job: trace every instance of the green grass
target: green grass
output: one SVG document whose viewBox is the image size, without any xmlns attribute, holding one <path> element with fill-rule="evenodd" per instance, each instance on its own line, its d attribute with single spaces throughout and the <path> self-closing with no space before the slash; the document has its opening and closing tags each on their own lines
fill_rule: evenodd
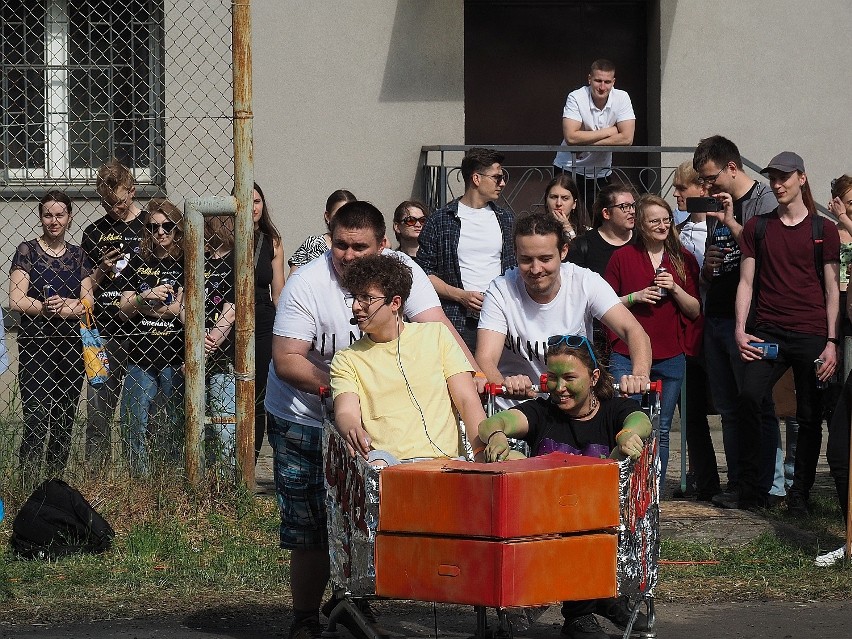
<svg viewBox="0 0 852 639">
<path fill-rule="evenodd" d="M 287 591 L 289 564 L 287 553 L 278 549 L 278 508 L 275 500 L 234 491 L 229 494 L 189 490 L 161 476 L 149 482 L 132 481 L 103 491 L 115 496 L 101 501 L 98 510 L 112 523 L 117 535 L 112 549 L 102 555 L 75 556 L 52 562 L 20 560 L 7 549 L 0 571 L 0 612 L 6 620 L 43 621 L 139 614 L 186 611 L 213 601 L 231 602 L 288 603 L 281 598 Z M 12 531 L 9 519 L 0 524 L 0 541 L 5 545 Z M 92 500 L 94 488 L 80 490 Z"/>
</svg>

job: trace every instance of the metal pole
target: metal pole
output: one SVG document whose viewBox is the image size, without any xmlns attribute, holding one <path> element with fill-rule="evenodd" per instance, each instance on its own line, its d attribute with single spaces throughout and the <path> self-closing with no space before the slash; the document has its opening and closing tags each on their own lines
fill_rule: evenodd
<svg viewBox="0 0 852 639">
<path fill-rule="evenodd" d="M 187 199 L 184 204 L 184 279 L 185 295 L 184 299 L 185 361 L 185 452 L 187 479 L 192 485 L 199 486 L 203 478 L 205 468 L 204 445 L 204 428 L 206 399 L 204 350 L 205 324 L 204 291 L 204 214 L 234 214 L 236 206 L 233 198 L 207 198 Z"/>
<path fill-rule="evenodd" d="M 237 479 L 251 490 L 255 484 L 255 357 L 254 250 L 254 227 L 252 217 L 253 187 L 254 178 L 253 167 L 251 10 L 250 0 L 242 0 L 232 4 L 233 113 L 234 163 L 236 211 L 234 260 L 236 313 L 235 336 L 236 418 L 236 437 Z"/>
</svg>

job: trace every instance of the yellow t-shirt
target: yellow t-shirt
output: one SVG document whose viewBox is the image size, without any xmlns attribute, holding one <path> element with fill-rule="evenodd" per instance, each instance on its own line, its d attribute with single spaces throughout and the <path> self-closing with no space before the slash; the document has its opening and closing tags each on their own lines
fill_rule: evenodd
<svg viewBox="0 0 852 639">
<path fill-rule="evenodd" d="M 334 398 L 343 393 L 352 392 L 359 396 L 363 426 L 371 437 L 373 449 L 386 451 L 400 459 L 420 457 L 460 456 L 459 429 L 446 381 L 451 375 L 472 371 L 469 362 L 445 325 L 438 323 L 405 323 L 399 339 L 384 343 L 375 343 L 366 335 L 346 349 L 336 352 L 331 364 L 331 385 Z"/>
</svg>

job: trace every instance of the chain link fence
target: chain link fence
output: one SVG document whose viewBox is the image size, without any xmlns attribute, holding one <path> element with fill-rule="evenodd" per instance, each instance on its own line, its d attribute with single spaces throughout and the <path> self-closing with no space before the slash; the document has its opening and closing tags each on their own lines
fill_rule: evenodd
<svg viewBox="0 0 852 639">
<path fill-rule="evenodd" d="M 183 200 L 197 195 L 226 195 L 233 188 L 231 1 L 222 0 L 4 0 L 0 5 L 0 205 L 5 226 L 0 255 L 6 266 L 7 282 L 1 293 L 10 366 L 0 377 L 0 474 L 20 476 L 28 485 L 48 475 L 88 472 L 100 462 L 119 472 L 154 473 L 159 459 L 171 464 L 182 456 L 180 381 L 182 323 L 170 310 L 180 290 L 181 260 L 169 242 L 179 246 Z M 92 281 L 96 319 L 113 363 L 110 381 L 95 392 L 84 376 L 78 302 Z M 120 181 L 98 192 L 98 169 L 115 158 L 134 178 L 128 189 Z M 127 255 L 128 266 L 122 273 L 87 271 L 92 266 L 119 262 Z M 106 217 L 139 208 L 138 220 L 128 224 Z M 70 208 L 57 194 L 40 209 L 39 200 L 54 190 L 69 196 Z"/>
</svg>

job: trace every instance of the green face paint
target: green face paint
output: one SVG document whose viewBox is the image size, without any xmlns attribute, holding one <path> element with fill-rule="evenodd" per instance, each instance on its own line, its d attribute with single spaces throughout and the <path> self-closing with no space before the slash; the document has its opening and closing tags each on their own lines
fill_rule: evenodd
<svg viewBox="0 0 852 639">
<path fill-rule="evenodd" d="M 559 393 L 564 389 L 575 401 L 577 405 L 582 405 L 588 397 L 591 379 L 591 374 L 580 360 L 570 355 L 558 355 L 549 357 L 548 364 L 547 390 L 551 393 Z"/>
</svg>

